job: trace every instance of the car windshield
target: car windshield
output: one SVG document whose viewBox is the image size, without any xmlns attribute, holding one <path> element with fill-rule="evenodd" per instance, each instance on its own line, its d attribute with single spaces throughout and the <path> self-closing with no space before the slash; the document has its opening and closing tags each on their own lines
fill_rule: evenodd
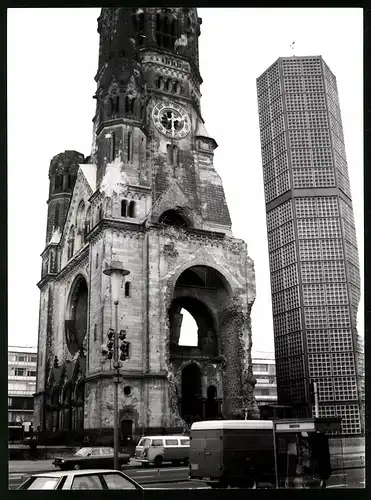
<svg viewBox="0 0 371 500">
<path fill-rule="evenodd" d="M 76 452 L 75 455 L 76 456 L 84 456 L 84 457 L 88 455 L 91 451 L 91 448 L 82 448 Z"/>
<path fill-rule="evenodd" d="M 146 438 L 144 438 L 139 442 L 138 446 L 148 447 L 150 442 L 150 440 Z"/>
<path fill-rule="evenodd" d="M 40 490 L 44 489 L 49 490 L 54 490 L 59 481 L 60 477 L 37 477 L 33 478 L 30 478 L 30 482 L 29 482 L 21 489 L 36 490 Z"/>
</svg>

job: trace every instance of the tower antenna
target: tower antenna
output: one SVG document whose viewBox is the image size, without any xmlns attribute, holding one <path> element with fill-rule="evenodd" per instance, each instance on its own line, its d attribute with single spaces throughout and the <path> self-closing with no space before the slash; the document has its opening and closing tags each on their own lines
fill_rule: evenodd
<svg viewBox="0 0 371 500">
<path fill-rule="evenodd" d="M 295 46 L 294 48 L 295 44 L 295 41 L 291 43 L 290 46 L 290 47 L 292 51 L 292 55 L 293 57 L 295 56 L 294 52 Z"/>
</svg>

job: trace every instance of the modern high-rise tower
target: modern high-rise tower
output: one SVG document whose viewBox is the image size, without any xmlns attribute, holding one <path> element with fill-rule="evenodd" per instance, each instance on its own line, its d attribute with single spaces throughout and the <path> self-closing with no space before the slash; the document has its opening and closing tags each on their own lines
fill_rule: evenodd
<svg viewBox="0 0 371 500">
<path fill-rule="evenodd" d="M 341 417 L 343 434 L 356 434 L 362 432 L 357 362 L 357 340 L 356 321 L 360 292 L 360 277 L 356 235 L 336 78 L 321 56 L 280 58 L 257 79 L 257 86 L 269 250 L 278 396 L 279 403 L 293 405 L 297 416 L 315 415 L 315 408 L 312 388 L 315 381 L 318 391 L 318 417 Z"/>
</svg>

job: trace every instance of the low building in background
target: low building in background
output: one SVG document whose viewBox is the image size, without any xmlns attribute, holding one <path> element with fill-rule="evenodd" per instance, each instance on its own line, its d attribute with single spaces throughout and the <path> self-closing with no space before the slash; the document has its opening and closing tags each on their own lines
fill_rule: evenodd
<svg viewBox="0 0 371 500">
<path fill-rule="evenodd" d="M 34 395 L 36 388 L 36 377 L 37 347 L 8 346 L 8 417 L 9 441 L 18 441 L 23 439 L 30 431 L 33 421 Z"/>
<path fill-rule="evenodd" d="M 255 398 L 258 406 L 273 404 L 277 403 L 277 395 L 276 374 L 275 357 L 273 352 L 257 352 L 252 354 L 252 365 L 253 373 L 257 381 L 255 387 Z"/>
</svg>

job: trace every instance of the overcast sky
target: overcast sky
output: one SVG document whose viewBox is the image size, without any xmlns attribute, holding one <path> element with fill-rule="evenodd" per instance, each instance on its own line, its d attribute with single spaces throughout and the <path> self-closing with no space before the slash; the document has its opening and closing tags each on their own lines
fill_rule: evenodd
<svg viewBox="0 0 371 500">
<path fill-rule="evenodd" d="M 234 236 L 245 240 L 255 264 L 257 297 L 252 311 L 253 351 L 273 351 L 273 334 L 263 181 L 256 90 L 256 80 L 278 57 L 294 55 L 289 45 L 295 42 L 295 55 L 322 55 L 337 79 L 358 239 L 362 280 L 363 275 L 363 9 L 232 9 L 200 8 L 197 13 L 203 20 L 200 40 L 200 70 L 203 77 L 201 107 L 206 127 L 219 146 L 215 152 L 214 165 L 222 179 L 231 216 Z M 97 89 L 94 79 L 98 61 L 98 45 L 97 20 L 101 9 L 8 9 L 8 164 L 9 318 L 8 345 L 37 345 L 39 294 L 37 286 L 41 272 L 41 254 L 45 244 L 49 164 L 53 156 L 68 149 L 78 151 L 87 156 L 91 153 L 92 125 L 95 103 L 92 97 Z M 363 335 L 363 292 L 358 316 L 359 330 Z"/>
</svg>

